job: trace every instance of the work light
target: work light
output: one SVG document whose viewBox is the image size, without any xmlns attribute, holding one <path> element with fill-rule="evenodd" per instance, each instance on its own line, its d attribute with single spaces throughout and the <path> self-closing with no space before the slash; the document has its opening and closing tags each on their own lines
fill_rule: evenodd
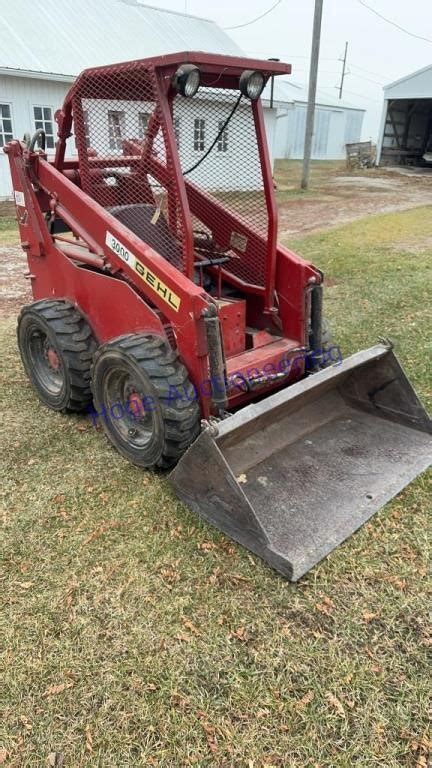
<svg viewBox="0 0 432 768">
<path fill-rule="evenodd" d="M 193 97 L 197 92 L 200 85 L 200 71 L 196 66 L 189 64 L 183 64 L 178 68 L 173 77 L 172 83 L 174 88 L 182 95 L 186 97 Z"/>
<path fill-rule="evenodd" d="M 239 85 L 241 93 L 250 99 L 255 100 L 259 98 L 263 90 L 265 82 L 263 74 L 261 72 L 250 70 L 245 70 L 240 77 Z"/>
</svg>

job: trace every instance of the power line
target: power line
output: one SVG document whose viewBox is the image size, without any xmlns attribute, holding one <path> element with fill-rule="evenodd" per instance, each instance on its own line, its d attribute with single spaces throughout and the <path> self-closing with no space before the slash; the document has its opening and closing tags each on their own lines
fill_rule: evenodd
<svg viewBox="0 0 432 768">
<path fill-rule="evenodd" d="M 418 39 L 431 43 L 432 43 L 432 39 L 430 39 L 414 33 L 401 26 L 392 20 L 387 18 L 381 14 L 376 10 L 370 6 L 365 3 L 364 0 L 357 0 L 361 5 L 389 24 L 395 27 L 399 30 L 412 37 Z"/>
<path fill-rule="evenodd" d="M 223 27 L 224 30 L 230 30 L 242 28 L 253 24 L 259 20 L 263 18 L 272 12 L 283 0 L 277 0 L 270 8 L 260 15 L 253 19 L 245 23 L 233 26 L 227 27 Z"/>
<path fill-rule="evenodd" d="M 298 55 L 290 53 L 284 54 L 278 52 L 280 58 L 295 59 L 305 59 L 310 60 L 310 56 L 304 55 Z M 263 56 L 268 57 L 268 51 L 264 52 L 264 51 L 253 50 L 249 49 L 243 49 L 248 53 L 258 54 Z M 320 57 L 320 61 L 340 61 L 340 59 L 336 57 Z"/>
<path fill-rule="evenodd" d="M 376 103 L 381 103 L 381 101 L 377 99 L 372 98 L 359 93 L 350 91 L 345 89 L 345 93 L 355 96 L 361 99 L 370 101 Z M 337 90 L 339 86 L 338 85 L 334 86 L 326 86 L 320 85 L 320 90 Z"/>
<path fill-rule="evenodd" d="M 352 60 L 350 63 L 350 67 L 354 67 L 354 68 L 366 73 L 366 74 L 370 74 L 381 78 L 386 81 L 390 81 L 392 77 L 383 74 L 372 71 L 371 71 L 360 66 L 352 63 Z"/>
<path fill-rule="evenodd" d="M 361 74 L 356 73 L 356 72 L 349 71 L 345 74 L 350 75 L 356 77 L 362 80 L 379 86 L 382 88 L 383 84 L 375 80 L 373 80 Z"/>
</svg>

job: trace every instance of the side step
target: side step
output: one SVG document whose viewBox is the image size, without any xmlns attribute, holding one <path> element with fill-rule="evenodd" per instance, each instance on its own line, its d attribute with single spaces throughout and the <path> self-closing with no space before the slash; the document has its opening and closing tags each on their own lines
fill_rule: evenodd
<svg viewBox="0 0 432 768">
<path fill-rule="evenodd" d="M 390 346 L 379 344 L 282 390 L 258 403 L 249 405 L 216 426 L 204 430 L 170 475 L 170 481 L 179 497 L 197 513 L 266 561 L 290 580 L 297 580 L 369 519 L 372 515 L 430 465 L 432 457 L 432 423 L 416 395 Z"/>
</svg>

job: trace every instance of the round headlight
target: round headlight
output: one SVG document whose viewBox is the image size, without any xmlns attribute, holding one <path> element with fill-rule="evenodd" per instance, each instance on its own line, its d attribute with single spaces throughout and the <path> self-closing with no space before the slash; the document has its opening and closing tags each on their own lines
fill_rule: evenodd
<svg viewBox="0 0 432 768">
<path fill-rule="evenodd" d="M 189 64 L 183 64 L 178 68 L 173 77 L 173 86 L 180 94 L 186 97 L 193 97 L 196 93 L 200 85 L 200 71 L 196 66 Z"/>
<path fill-rule="evenodd" d="M 261 72 L 250 70 L 245 70 L 240 77 L 239 85 L 241 93 L 253 101 L 259 98 L 263 90 L 265 82 L 263 74 Z"/>
</svg>

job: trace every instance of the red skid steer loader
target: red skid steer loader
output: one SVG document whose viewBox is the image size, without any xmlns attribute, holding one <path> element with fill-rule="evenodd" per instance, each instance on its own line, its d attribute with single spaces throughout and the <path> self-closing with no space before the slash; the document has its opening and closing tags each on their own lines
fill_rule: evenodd
<svg viewBox="0 0 432 768">
<path fill-rule="evenodd" d="M 33 137 L 7 144 L 22 246 L 27 253 L 34 303 L 21 310 L 17 336 L 24 367 L 41 401 L 57 411 L 89 410 L 120 454 L 143 468 L 171 468 L 170 481 L 181 499 L 211 523 L 261 557 L 289 579 L 296 580 L 349 535 L 431 463 L 431 422 L 387 342 L 342 360 L 331 345 L 322 318 L 323 275 L 315 266 L 277 243 L 277 212 L 260 95 L 269 78 L 291 71 L 284 63 L 188 52 L 88 69 L 78 77 L 57 114 L 58 137 L 53 158 L 46 152 L 43 124 Z"/>
</svg>

